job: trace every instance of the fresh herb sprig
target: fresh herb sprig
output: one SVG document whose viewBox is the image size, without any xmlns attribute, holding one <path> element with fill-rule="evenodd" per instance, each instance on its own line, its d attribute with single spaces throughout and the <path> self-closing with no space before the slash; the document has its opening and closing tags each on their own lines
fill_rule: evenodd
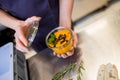
<svg viewBox="0 0 120 80">
<path fill-rule="evenodd" d="M 83 61 L 82 60 L 79 66 L 77 76 L 77 80 L 81 80 L 82 72 L 82 70 L 86 70 L 85 69 L 83 65 Z"/>
<path fill-rule="evenodd" d="M 65 68 L 60 72 L 59 72 L 51 79 L 54 80 L 61 80 L 62 76 L 63 78 L 65 74 L 69 72 L 73 69 L 75 68 L 76 64 L 77 63 L 72 63 L 74 64 L 71 64 Z M 84 70 L 85 70 L 83 61 L 81 61 L 79 66 L 78 69 L 77 76 L 77 80 L 81 80 L 82 72 Z M 67 80 L 74 80 L 71 78 L 69 79 Z"/>
<path fill-rule="evenodd" d="M 54 46 L 55 48 L 56 44 L 56 38 L 55 34 L 51 33 L 53 34 L 50 34 L 50 38 L 49 36 L 47 43 L 48 41 L 48 44 L 51 44 L 51 42 Z"/>
<path fill-rule="evenodd" d="M 71 64 L 65 68 L 60 72 L 59 72 L 54 76 L 52 80 L 61 80 L 61 76 L 62 77 L 67 73 L 71 71 L 71 70 L 75 68 L 76 64 L 74 63 L 72 64 Z"/>
<path fill-rule="evenodd" d="M 57 43 L 57 42 L 62 41 L 60 42 L 61 44 L 66 41 L 67 42 L 69 40 L 66 40 L 66 34 L 60 34 L 58 38 L 57 39 L 54 33 L 50 34 L 50 37 L 48 39 L 48 44 L 53 44 L 55 48 Z"/>
</svg>

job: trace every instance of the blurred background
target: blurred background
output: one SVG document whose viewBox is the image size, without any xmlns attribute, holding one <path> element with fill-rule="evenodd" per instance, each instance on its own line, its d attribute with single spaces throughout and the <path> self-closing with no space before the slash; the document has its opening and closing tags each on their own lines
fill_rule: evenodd
<svg viewBox="0 0 120 80">
<path fill-rule="evenodd" d="M 80 27 L 84 27 L 82 26 L 93 22 L 97 19 L 101 18 L 106 12 L 109 13 L 112 11 L 116 10 L 119 11 L 120 9 L 119 10 L 120 4 L 120 0 L 75 0 L 73 11 L 73 13 L 72 18 L 74 27 L 78 29 Z"/>
<path fill-rule="evenodd" d="M 109 2 L 116 1 L 114 0 L 75 0 L 73 12 L 73 18 L 72 16 L 73 20 L 74 21 L 80 19 L 86 16 L 91 13 L 95 12 L 96 10 L 96 13 L 98 9 L 102 9 L 106 7 L 111 3 Z"/>
</svg>

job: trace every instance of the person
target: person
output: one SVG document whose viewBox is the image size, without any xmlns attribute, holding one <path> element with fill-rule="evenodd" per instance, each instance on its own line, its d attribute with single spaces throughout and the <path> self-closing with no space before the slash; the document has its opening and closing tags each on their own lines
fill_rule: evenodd
<svg viewBox="0 0 120 80">
<path fill-rule="evenodd" d="M 27 52 L 28 50 L 28 41 L 26 37 L 27 33 L 27 32 L 30 27 L 34 22 L 39 21 L 39 26 L 36 37 L 35 38 L 31 46 L 32 46 L 33 49 L 38 52 L 46 48 L 47 47 L 45 43 L 45 39 L 47 34 L 53 29 L 59 26 L 63 26 L 67 28 L 71 29 L 71 20 L 72 10 L 74 2 L 74 0 L 0 0 L 0 24 L 1 24 L 8 27 L 9 28 L 13 29 L 15 32 L 15 36 L 16 48 L 21 51 L 23 52 Z M 72 51 L 71 53 L 67 53 L 62 55 L 57 55 L 58 57 L 62 57 L 65 58 L 69 56 L 73 55 Z M 77 38 L 75 34 L 74 35 L 74 42 L 75 46 L 77 42 Z M 54 54 L 56 55 L 56 53 Z"/>
</svg>

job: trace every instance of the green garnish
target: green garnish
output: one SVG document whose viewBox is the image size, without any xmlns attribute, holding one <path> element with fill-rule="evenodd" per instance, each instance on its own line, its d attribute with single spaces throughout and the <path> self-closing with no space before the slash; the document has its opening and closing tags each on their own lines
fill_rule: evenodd
<svg viewBox="0 0 120 80">
<path fill-rule="evenodd" d="M 64 77 L 64 75 L 74 69 L 76 65 L 74 62 L 73 64 L 71 64 L 66 67 L 61 71 L 56 74 L 52 79 L 53 80 L 61 80 L 62 77 Z M 83 61 L 81 61 L 79 66 L 78 69 L 77 76 L 77 80 L 81 80 L 82 72 L 82 70 L 85 70 L 83 63 Z M 71 78 L 69 79 L 67 80 L 74 80 Z"/>
<path fill-rule="evenodd" d="M 64 39 L 66 39 L 66 35 L 64 34 L 60 34 L 58 38 L 57 39 L 54 33 L 53 33 L 49 35 L 51 36 L 49 37 L 47 42 L 49 43 L 47 44 L 53 44 L 54 46 L 55 47 L 58 41 L 59 43 L 59 40 L 61 44 L 66 41 L 68 41 Z"/>
<path fill-rule="evenodd" d="M 55 34 L 50 34 L 50 37 L 48 39 L 48 44 L 51 44 L 52 43 L 55 47 L 56 43 L 56 38 Z"/>
<path fill-rule="evenodd" d="M 61 80 L 61 76 L 62 77 L 67 73 L 71 71 L 73 69 L 74 69 L 76 64 L 74 63 L 72 64 L 71 64 L 62 70 L 62 71 L 57 73 L 52 79 L 53 80 Z"/>
<path fill-rule="evenodd" d="M 77 76 L 77 80 L 81 80 L 82 72 L 82 70 L 86 70 L 85 69 L 83 66 L 83 62 L 82 60 L 79 66 Z"/>
</svg>

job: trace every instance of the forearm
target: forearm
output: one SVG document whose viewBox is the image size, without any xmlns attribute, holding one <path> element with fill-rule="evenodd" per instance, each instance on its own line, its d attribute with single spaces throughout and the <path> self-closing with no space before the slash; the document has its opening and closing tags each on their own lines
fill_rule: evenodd
<svg viewBox="0 0 120 80">
<path fill-rule="evenodd" d="M 20 22 L 21 21 L 13 17 L 4 11 L 0 9 L 0 24 L 1 24 L 14 30 L 15 30 L 16 26 L 19 25 Z"/>
<path fill-rule="evenodd" d="M 74 0 L 59 0 L 60 2 L 60 10 L 59 17 L 60 21 L 59 19 L 59 24 L 60 26 L 64 26 L 68 28 L 72 28 L 71 27 L 72 13 L 73 6 L 74 2 Z"/>
</svg>

